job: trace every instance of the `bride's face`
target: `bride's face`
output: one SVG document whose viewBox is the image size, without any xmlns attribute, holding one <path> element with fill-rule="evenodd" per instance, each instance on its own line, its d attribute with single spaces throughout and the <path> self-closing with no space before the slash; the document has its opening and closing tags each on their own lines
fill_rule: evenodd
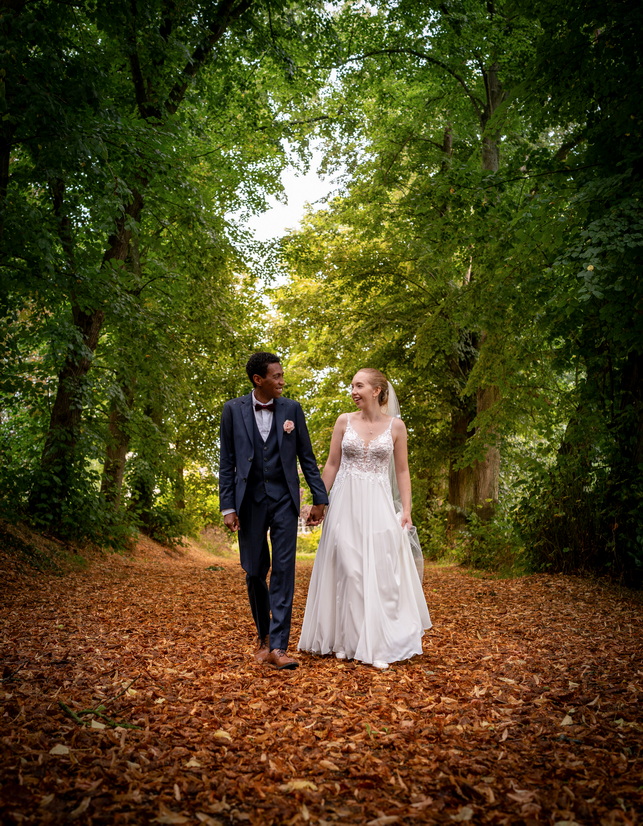
<svg viewBox="0 0 643 826">
<path fill-rule="evenodd" d="M 375 387 L 369 382 L 366 373 L 358 372 L 354 377 L 351 384 L 351 396 L 357 407 L 364 408 L 377 399 L 379 395 L 379 388 Z"/>
</svg>

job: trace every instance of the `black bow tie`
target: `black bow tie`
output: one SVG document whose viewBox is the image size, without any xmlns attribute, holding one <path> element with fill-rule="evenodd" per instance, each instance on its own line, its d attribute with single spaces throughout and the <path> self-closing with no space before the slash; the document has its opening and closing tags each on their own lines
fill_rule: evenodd
<svg viewBox="0 0 643 826">
<path fill-rule="evenodd" d="M 255 410 L 258 411 L 263 410 L 267 410 L 273 412 L 275 407 L 273 402 L 271 403 L 265 404 L 255 403 Z"/>
</svg>

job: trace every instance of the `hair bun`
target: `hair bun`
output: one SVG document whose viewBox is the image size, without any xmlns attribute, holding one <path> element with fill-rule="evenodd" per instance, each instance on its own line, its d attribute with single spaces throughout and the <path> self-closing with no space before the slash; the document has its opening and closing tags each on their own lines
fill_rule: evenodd
<svg viewBox="0 0 643 826">
<path fill-rule="evenodd" d="M 387 403 L 389 394 L 388 385 L 388 381 L 385 375 L 380 371 L 374 368 L 363 368 L 357 371 L 367 374 L 369 382 L 374 388 L 379 388 L 380 390 L 378 400 L 380 407 L 384 407 Z"/>
</svg>

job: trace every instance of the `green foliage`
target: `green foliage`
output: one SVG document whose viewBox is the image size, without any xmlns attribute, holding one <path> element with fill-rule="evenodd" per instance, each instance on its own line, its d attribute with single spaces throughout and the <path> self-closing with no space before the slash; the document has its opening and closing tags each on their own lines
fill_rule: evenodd
<svg viewBox="0 0 643 826">
<path fill-rule="evenodd" d="M 55 475 L 54 479 L 43 478 L 44 472 L 36 469 L 30 489 L 32 496 L 35 489 L 40 494 L 34 499 L 28 512 L 31 524 L 44 533 L 54 535 L 61 539 L 82 546 L 85 542 L 116 550 L 123 550 L 132 542 L 135 532 L 123 513 L 115 509 L 99 495 L 100 476 L 96 470 L 74 468 L 72 473 L 65 474 L 64 496 L 54 499 L 51 492 L 60 488 L 60 478 L 53 469 L 47 472 Z M 24 511 L 18 515 L 25 517 Z"/>
<path fill-rule="evenodd" d="M 291 392 L 306 406 L 318 458 L 323 462 L 336 416 L 352 407 L 347 391 L 351 375 L 363 365 L 382 367 L 396 387 L 409 433 L 415 521 L 430 559 L 452 544 L 443 503 L 458 503 L 465 527 L 457 553 L 467 564 L 508 566 L 524 546 L 532 569 L 599 571 L 638 585 L 643 567 L 643 340 L 640 67 L 641 13 L 634 0 L 610 5 L 591 0 L 488 3 L 472 0 L 435 4 L 407 0 L 333 6 L 284 0 L 248 4 L 79 2 L 72 5 L 36 0 L 7 6 L 0 20 L 0 363 L 0 508 L 14 519 L 28 516 L 50 533 L 122 546 L 137 525 L 168 542 L 217 522 L 216 481 L 218 415 L 223 401 L 247 388 L 242 368 L 250 350 L 265 346 L 285 356 Z M 283 242 L 279 257 L 250 239 L 243 222 L 279 192 L 287 140 L 304 165 L 313 123 L 327 144 L 326 168 L 344 170 L 343 189 Z M 488 501 L 472 481 L 495 448 L 501 452 L 498 511 L 492 524 L 480 522 L 475 507 Z M 268 309 L 258 279 L 285 273 Z M 465 479 L 472 502 L 457 499 Z"/>
<path fill-rule="evenodd" d="M 367 364 L 383 368 L 398 389 L 409 432 L 418 524 L 426 553 L 434 557 L 447 537 L 437 502 L 449 497 L 461 470 L 472 476 L 491 445 L 501 449 L 500 506 L 494 524 L 482 525 L 474 509 L 461 511 L 466 526 L 460 558 L 485 567 L 509 565 L 524 544 L 532 567 L 609 572 L 636 585 L 641 571 L 640 498 L 643 449 L 641 244 L 643 239 L 640 173 L 641 116 L 635 105 L 642 72 L 630 44 L 641 39 L 641 14 L 632 2 L 619 9 L 581 0 L 571 6 L 548 0 L 508 7 L 471 2 L 430 8 L 418 3 L 374 4 L 358 35 L 350 25 L 351 8 L 343 12 L 352 52 L 332 91 L 332 107 L 344 106 L 347 120 L 327 132 L 330 157 L 344 161 L 352 176 L 343 192 L 286 241 L 283 254 L 292 281 L 277 294 L 281 341 L 286 341 L 301 393 L 308 397 L 322 456 L 334 416 L 350 406 L 341 392 L 355 368 Z M 496 388 L 493 405 L 480 407 L 480 393 Z M 494 142 L 500 153 L 497 168 L 484 156 Z M 495 109 L 488 95 L 490 81 L 499 83 Z"/>
<path fill-rule="evenodd" d="M 189 532 L 183 513 L 166 504 L 159 503 L 154 505 L 145 512 L 145 519 L 141 526 L 145 534 L 162 544 L 173 547 L 183 544 L 181 539 Z"/>
<path fill-rule="evenodd" d="M 408 3 L 398 7 L 380 3 L 357 37 L 351 32 L 353 60 L 342 70 L 333 103 L 345 105 L 352 114 L 350 139 L 338 130 L 330 139 L 331 151 L 345 159 L 353 177 L 343 193 L 307 219 L 301 231 L 287 238 L 283 253 L 292 282 L 277 293 L 279 340 L 288 342 L 289 367 L 295 362 L 304 382 L 297 387 L 309 399 L 320 456 L 324 456 L 333 419 L 352 404 L 342 393 L 355 369 L 368 365 L 383 369 L 395 386 L 409 433 L 410 460 L 416 501 L 415 520 L 420 527 L 433 522 L 433 502 L 452 495 L 448 477 L 463 468 L 475 468 L 494 444 L 533 412 L 533 388 L 542 382 L 544 370 L 520 363 L 519 341 L 524 329 L 524 312 L 516 306 L 513 328 L 502 311 L 516 304 L 516 279 L 503 273 L 508 224 L 520 203 L 523 184 L 509 184 L 484 166 L 481 150 L 486 79 L 494 61 L 504 55 L 501 81 L 510 89 L 519 82 L 508 56 L 530 52 L 528 33 L 539 30 L 526 19 L 514 19 L 515 40 L 500 34 L 506 22 L 501 12 L 492 20 L 484 4 L 467 3 L 467 15 L 443 8 L 432 13 L 419 4 Z M 502 150 L 508 169 L 518 168 L 527 146 L 518 134 L 527 119 L 506 107 L 500 119 L 509 136 Z M 476 416 L 477 391 L 493 385 L 501 388 L 501 404 Z M 358 137 L 369 148 L 364 153 L 352 153 Z M 495 34 L 481 41 L 479 28 Z M 457 419 L 466 420 L 465 429 L 454 427 Z M 515 381 L 517 364 L 523 372 Z M 428 547 L 434 542 L 427 530 Z"/>
<path fill-rule="evenodd" d="M 192 536 L 197 536 L 208 527 L 215 526 L 223 528 L 223 519 L 219 510 L 218 487 L 218 479 L 212 472 L 204 468 L 192 466 L 185 471 L 185 508 L 184 513 L 189 529 L 187 533 Z"/>
<path fill-rule="evenodd" d="M 452 553 L 460 564 L 487 571 L 497 571 L 504 574 L 522 572 L 526 566 L 524 551 L 513 521 L 503 514 L 497 512 L 493 521 L 483 521 L 474 513 L 468 516 L 466 529 L 455 537 Z"/>
<path fill-rule="evenodd" d="M 320 4 L 292 2 L 142 4 L 77 2 L 73 6 L 39 0 L 5 9 L 1 19 L 0 94 L 0 356 L 3 365 L 0 392 L 3 464 L 0 474 L 0 499 L 5 513 L 27 516 L 61 536 L 83 536 L 119 544 L 137 524 L 167 541 L 210 518 L 213 502 L 198 501 L 186 518 L 180 492 L 183 465 L 216 466 L 218 413 L 225 398 L 238 392 L 248 352 L 257 346 L 256 323 L 263 310 L 251 268 L 264 254 L 244 229 L 243 221 L 282 189 L 278 174 L 287 160 L 281 138 L 306 139 L 305 111 L 317 109 L 314 94 L 323 76 L 308 69 L 322 44 L 331 53 L 331 22 Z"/>
<path fill-rule="evenodd" d="M 419 520 L 416 514 L 414 518 L 419 540 L 423 555 L 427 559 L 435 562 L 449 557 L 449 537 L 447 529 L 447 510 L 443 507 L 434 507 L 423 512 Z"/>
<path fill-rule="evenodd" d="M 321 536 L 321 526 L 320 528 L 312 529 L 307 533 L 298 535 L 297 540 L 297 557 L 310 558 L 315 556 Z"/>
</svg>

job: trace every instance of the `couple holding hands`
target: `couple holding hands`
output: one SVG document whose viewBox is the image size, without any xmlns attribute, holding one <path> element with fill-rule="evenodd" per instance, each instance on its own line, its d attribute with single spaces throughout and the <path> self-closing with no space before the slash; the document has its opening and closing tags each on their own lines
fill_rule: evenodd
<svg viewBox="0 0 643 826">
<path fill-rule="evenodd" d="M 222 412 L 220 452 L 220 505 L 227 528 L 238 532 L 241 566 L 245 572 L 249 601 L 259 640 L 255 660 L 277 669 L 295 669 L 299 663 L 287 654 L 291 622 L 300 495 L 298 462 L 314 499 L 306 524 L 313 526 L 325 521 L 312 573 L 298 649 L 320 655 L 334 654 L 338 659 L 354 659 L 381 669 L 422 652 L 421 637 L 432 626 L 422 587 L 422 557 L 411 517 L 411 486 L 407 455 L 407 436 L 392 387 L 380 371 L 369 368 L 359 370 L 352 379 L 351 393 L 357 412 L 340 414 L 334 427 L 328 459 L 320 476 L 301 406 L 296 401 L 282 397 L 285 381 L 279 357 L 262 351 L 252 356 L 245 367 L 254 389 L 249 394 L 226 402 Z"/>
</svg>

